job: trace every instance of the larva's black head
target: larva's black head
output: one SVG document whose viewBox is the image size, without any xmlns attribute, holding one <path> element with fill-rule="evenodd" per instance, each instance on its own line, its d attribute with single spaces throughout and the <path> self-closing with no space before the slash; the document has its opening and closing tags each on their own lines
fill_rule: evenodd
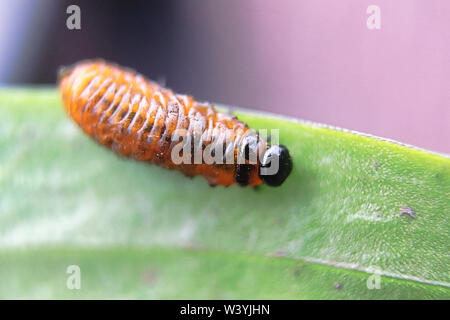
<svg viewBox="0 0 450 320">
<path fill-rule="evenodd" d="M 273 145 L 266 150 L 262 158 L 260 166 L 259 175 L 261 179 L 265 183 L 271 186 L 279 186 L 282 184 L 292 171 L 293 165 L 292 159 L 287 148 L 282 145 Z"/>
</svg>

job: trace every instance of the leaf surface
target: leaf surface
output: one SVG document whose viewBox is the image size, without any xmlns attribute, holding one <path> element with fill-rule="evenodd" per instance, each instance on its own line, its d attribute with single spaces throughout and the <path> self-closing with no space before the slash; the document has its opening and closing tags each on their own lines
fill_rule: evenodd
<svg viewBox="0 0 450 320">
<path fill-rule="evenodd" d="M 60 272 L 62 279 L 68 277 L 61 265 L 70 263 L 70 257 L 87 265 L 83 277 L 93 280 L 92 289 L 88 284 L 76 297 L 225 298 L 428 298 L 433 297 L 450 298 L 449 216 L 450 200 L 450 159 L 445 156 L 350 132 L 314 124 L 244 111 L 237 111 L 238 117 L 256 129 L 280 129 L 280 143 L 288 146 L 294 161 L 293 173 L 281 188 L 210 187 L 202 177 L 190 179 L 177 172 L 119 157 L 92 141 L 64 114 L 58 92 L 53 89 L 0 89 L 0 254 L 14 271 L 7 283 L 16 289 L 14 295 L 32 297 L 42 293 L 50 297 L 71 297 L 63 282 L 49 276 L 21 286 L 23 279 L 30 279 L 30 263 L 36 258 L 36 265 Z M 165 270 L 161 276 L 170 279 L 168 288 L 143 289 L 136 279 L 147 262 Z M 382 275 L 382 287 L 391 289 L 369 290 L 365 281 L 374 272 Z M 96 279 L 97 267 L 109 262 L 115 264 L 105 269 L 104 280 Z M 218 292 L 214 293 L 214 286 L 196 287 L 203 276 L 216 283 Z M 306 269 L 305 276 L 293 276 L 296 265 Z M 109 285 L 105 279 L 118 274 L 118 284 Z M 2 279 L 8 275 L 4 265 L 0 270 Z M 349 280 L 338 291 L 333 285 Z M 6 286 L 1 296 L 9 293 Z"/>
</svg>

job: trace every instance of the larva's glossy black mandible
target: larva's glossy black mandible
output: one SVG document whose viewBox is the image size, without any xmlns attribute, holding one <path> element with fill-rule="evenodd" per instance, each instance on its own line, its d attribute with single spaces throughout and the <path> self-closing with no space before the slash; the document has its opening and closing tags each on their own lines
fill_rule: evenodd
<svg viewBox="0 0 450 320">
<path fill-rule="evenodd" d="M 63 69 L 60 73 L 60 86 L 64 105 L 68 113 L 84 132 L 101 144 L 124 156 L 153 163 L 181 171 L 188 176 L 203 175 L 211 185 L 228 185 L 235 184 L 255 186 L 264 182 L 273 186 L 280 186 L 292 170 L 292 161 L 286 147 L 279 145 L 268 147 L 266 141 L 251 133 L 247 125 L 234 116 L 218 112 L 212 105 L 198 102 L 191 97 L 177 94 L 155 83 L 132 71 L 101 61 L 89 61 L 79 63 L 72 67 Z M 226 131 L 231 143 L 223 146 L 222 160 L 231 155 L 232 163 L 177 163 L 172 159 L 175 146 L 173 138 L 176 132 L 185 131 L 192 142 L 197 125 L 201 125 L 201 134 L 210 136 L 211 140 L 202 140 L 200 150 L 217 147 L 217 136 Z M 279 169 L 271 175 L 261 175 L 261 169 L 268 166 L 275 157 L 279 162 Z M 257 154 L 261 157 L 252 162 L 249 158 L 249 154 Z M 245 154 L 243 162 L 237 161 L 241 153 Z"/>
</svg>

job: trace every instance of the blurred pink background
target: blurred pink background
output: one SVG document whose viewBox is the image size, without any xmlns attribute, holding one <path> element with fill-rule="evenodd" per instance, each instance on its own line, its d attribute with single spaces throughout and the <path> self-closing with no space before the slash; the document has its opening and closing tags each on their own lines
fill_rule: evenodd
<svg viewBox="0 0 450 320">
<path fill-rule="evenodd" d="M 335 1 L 329 0 L 291 1 L 254 0 L 213 3 L 203 8 L 206 16 L 215 17 L 208 22 L 210 27 L 207 31 L 211 39 L 220 39 L 213 54 L 218 56 L 210 74 L 216 75 L 215 82 L 220 83 L 212 98 L 218 101 L 289 115 L 373 134 L 437 151 L 450 153 L 450 1 L 378 0 L 367 1 L 355 0 Z M 366 25 L 368 5 L 379 5 L 381 12 L 381 30 L 369 30 Z M 218 63 L 223 59 L 228 60 L 227 64 Z M 233 54 L 232 46 L 240 54 Z"/>
<path fill-rule="evenodd" d="M 164 77 L 168 86 L 180 92 L 192 94 L 198 99 L 279 113 L 377 135 L 436 151 L 450 154 L 450 0 L 243 0 L 209 1 L 204 0 L 133 2 L 119 6 L 117 2 L 67 1 L 62 2 L 18 0 L 1 2 L 0 12 L 9 12 L 0 23 L 0 82 L 13 83 L 54 83 L 56 66 L 87 58 L 102 57 L 132 67 L 155 79 Z M 66 6 L 73 3 L 80 4 L 82 15 L 82 30 L 75 32 L 65 29 Z M 365 24 L 369 16 L 366 11 L 370 4 L 381 8 L 381 30 L 369 30 Z M 55 20 L 49 20 L 50 13 L 56 16 Z"/>
<path fill-rule="evenodd" d="M 216 63 L 214 73 L 220 75 L 221 88 L 214 96 L 217 100 L 294 116 L 386 137 L 434 150 L 450 153 L 450 1 L 378 0 L 367 1 L 355 0 L 335 1 L 329 0 L 287 1 L 255 0 L 246 2 L 233 1 L 234 6 L 224 5 L 219 9 L 216 4 L 204 8 L 207 12 L 220 10 L 222 15 L 213 15 L 216 20 L 210 21 L 212 38 L 222 39 L 216 49 L 215 54 L 229 60 L 231 52 L 232 66 Z M 381 12 L 381 30 L 369 30 L 366 25 L 367 15 L 366 10 L 370 4 L 379 5 Z M 246 55 L 233 55 L 230 46 L 245 46 Z M 246 25 L 245 33 L 229 25 Z"/>
</svg>

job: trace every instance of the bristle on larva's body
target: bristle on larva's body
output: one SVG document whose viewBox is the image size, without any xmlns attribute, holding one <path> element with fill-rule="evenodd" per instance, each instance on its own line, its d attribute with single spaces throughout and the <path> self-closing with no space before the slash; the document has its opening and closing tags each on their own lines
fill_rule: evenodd
<svg viewBox="0 0 450 320">
<path fill-rule="evenodd" d="M 204 130 L 213 135 L 224 130 L 232 130 L 232 140 L 236 142 L 233 148 L 227 148 L 226 152 L 232 152 L 236 161 L 240 144 L 249 127 L 234 116 L 218 112 L 212 105 L 195 101 L 192 97 L 176 94 L 132 71 L 101 61 L 87 61 L 63 70 L 60 75 L 60 86 L 64 105 L 68 113 L 84 132 L 101 144 L 124 156 L 179 170 L 188 176 L 203 175 L 211 185 L 229 185 L 234 184 L 256 186 L 263 182 L 259 174 L 260 163 L 232 164 L 175 164 L 171 158 L 171 152 L 174 145 L 171 140 L 176 129 L 184 129 L 192 135 L 196 126 L 200 124 Z M 258 152 L 263 152 L 266 147 L 265 140 L 258 141 Z M 207 147 L 208 142 L 201 147 Z"/>
</svg>

